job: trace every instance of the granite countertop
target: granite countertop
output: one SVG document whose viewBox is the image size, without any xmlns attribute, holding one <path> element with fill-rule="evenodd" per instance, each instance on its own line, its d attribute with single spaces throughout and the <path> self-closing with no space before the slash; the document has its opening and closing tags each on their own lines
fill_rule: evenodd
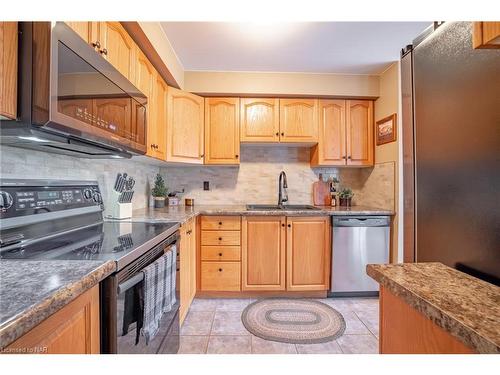
<svg viewBox="0 0 500 375">
<path fill-rule="evenodd" d="M 479 353 L 500 353 L 500 288 L 439 263 L 405 263 L 401 264 L 377 265 L 371 264 L 367 265 L 367 273 L 392 293 L 401 298 L 411 306 L 445 330 Z"/>
<path fill-rule="evenodd" d="M 291 216 L 319 216 L 323 215 L 328 216 L 379 215 L 394 215 L 393 211 L 362 206 L 344 207 L 317 206 L 320 210 L 247 210 L 245 205 L 196 205 L 194 206 L 170 206 L 158 209 L 148 208 L 134 210 L 132 216 L 132 221 L 170 221 L 183 223 L 193 217 L 200 215 L 223 215 L 270 216 L 282 215 Z"/>
<path fill-rule="evenodd" d="M 0 349 L 7 346 L 84 292 L 97 284 L 106 277 L 115 271 L 116 266 L 114 261 L 72 261 L 66 260 L 52 261 L 0 260 Z"/>
</svg>

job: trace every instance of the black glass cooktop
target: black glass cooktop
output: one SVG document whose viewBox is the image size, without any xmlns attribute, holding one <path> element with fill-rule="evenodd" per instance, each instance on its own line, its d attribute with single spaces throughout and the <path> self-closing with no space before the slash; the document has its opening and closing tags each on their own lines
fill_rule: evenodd
<svg viewBox="0 0 500 375">
<path fill-rule="evenodd" d="M 113 260 L 118 261 L 132 256 L 137 257 L 167 237 L 177 229 L 178 223 L 113 222 L 103 222 L 103 223 L 38 241 L 33 241 L 23 246 L 10 246 L 0 251 L 0 258 L 9 259 L 54 260 Z"/>
</svg>

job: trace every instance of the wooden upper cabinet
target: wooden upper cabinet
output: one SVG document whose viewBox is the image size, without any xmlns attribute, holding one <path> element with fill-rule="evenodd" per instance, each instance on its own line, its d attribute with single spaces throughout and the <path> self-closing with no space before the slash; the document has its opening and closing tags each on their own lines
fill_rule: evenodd
<svg viewBox="0 0 500 375">
<path fill-rule="evenodd" d="M 500 48 L 500 22 L 473 22 L 473 48 L 490 49 L 496 49 Z"/>
<path fill-rule="evenodd" d="M 149 139 L 151 140 L 151 144 L 147 150 L 151 150 L 152 156 L 161 160 L 166 160 L 167 129 L 167 116 L 168 112 L 167 108 L 168 98 L 168 87 L 166 83 L 159 74 L 155 74 L 153 93 L 154 97 L 153 102 L 154 107 L 151 129 L 152 133 Z"/>
<path fill-rule="evenodd" d="M 169 87 L 168 93 L 167 150 L 167 161 L 172 162 L 183 162 L 195 164 L 203 164 L 204 156 L 203 152 L 204 146 L 204 98 L 175 88 Z"/>
<path fill-rule="evenodd" d="M 81 37 L 85 41 L 90 44 L 97 42 L 98 38 L 98 25 L 97 27 L 98 22 L 82 21 L 65 21 L 65 23 Z"/>
<path fill-rule="evenodd" d="M 280 142 L 317 142 L 318 136 L 318 99 L 280 99 Z"/>
<path fill-rule="evenodd" d="M 240 118 L 239 113 L 240 109 L 239 104 L 239 98 L 205 98 L 205 164 L 227 164 L 232 165 L 239 164 L 240 145 L 239 124 Z"/>
<path fill-rule="evenodd" d="M 31 350 L 46 348 L 46 352 L 41 353 L 56 354 L 100 354 L 100 348 L 99 301 L 99 286 L 96 285 L 76 298 L 71 302 L 49 317 L 27 333 L 19 338 L 7 347 L 6 352 L 11 350 L 15 353 L 15 349 L 28 350 L 27 353 Z"/>
<path fill-rule="evenodd" d="M 17 115 L 17 82 L 18 48 L 18 26 L 17 22 L 0 22 L 0 118 L 15 119 Z"/>
<path fill-rule="evenodd" d="M 147 98 L 147 110 L 146 114 L 147 132 L 147 156 L 157 157 L 156 148 L 156 139 L 157 135 L 156 124 L 156 120 L 154 90 L 156 78 L 156 71 L 144 54 L 138 49 L 137 49 L 135 65 L 135 77 L 134 81 L 135 85 Z"/>
<path fill-rule="evenodd" d="M 287 250 L 287 290 L 292 291 L 314 291 L 329 290 L 329 285 L 331 244 L 330 237 L 330 217 L 287 217 L 287 242 L 286 246 Z"/>
<path fill-rule="evenodd" d="M 261 217 L 249 216 L 242 217 L 242 290 L 264 290 L 268 291 L 277 290 L 285 290 L 285 275 L 286 249 L 285 244 L 286 238 L 285 217 L 281 216 L 265 216 Z"/>
<path fill-rule="evenodd" d="M 119 22 L 100 22 L 99 29 L 99 40 L 101 45 L 100 54 L 104 57 L 121 73 L 130 81 L 134 83 L 136 62 L 135 56 L 136 50 L 136 45 L 128 33 Z"/>
<path fill-rule="evenodd" d="M 332 166 L 346 166 L 346 104 L 345 100 L 319 100 L 319 133 L 318 144 L 311 149 L 311 166 L 321 166 L 325 165 Z"/>
<path fill-rule="evenodd" d="M 279 142 L 279 99 L 275 98 L 240 98 L 240 138 L 241 142 Z"/>
<path fill-rule="evenodd" d="M 361 100 L 348 100 L 346 103 L 346 137 L 347 165 L 358 166 L 372 166 L 374 163 L 374 135 L 373 112 L 373 101 Z"/>
</svg>

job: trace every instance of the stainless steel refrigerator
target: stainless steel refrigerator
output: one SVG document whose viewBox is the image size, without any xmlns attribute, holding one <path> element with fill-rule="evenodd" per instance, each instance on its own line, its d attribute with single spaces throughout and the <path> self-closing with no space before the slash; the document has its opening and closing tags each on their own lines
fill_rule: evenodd
<svg viewBox="0 0 500 375">
<path fill-rule="evenodd" d="M 472 22 L 447 22 L 440 25 L 435 24 L 402 51 L 401 66 L 402 88 L 404 219 L 404 260 L 422 262 L 438 261 L 500 286 L 500 49 L 472 49 Z"/>
</svg>

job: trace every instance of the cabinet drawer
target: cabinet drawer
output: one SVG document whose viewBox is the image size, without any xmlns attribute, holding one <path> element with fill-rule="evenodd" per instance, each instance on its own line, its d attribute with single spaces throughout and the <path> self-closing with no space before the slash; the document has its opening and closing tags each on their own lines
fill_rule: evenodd
<svg viewBox="0 0 500 375">
<path fill-rule="evenodd" d="M 241 287 L 241 262 L 201 262 L 201 289 L 205 291 L 240 291 Z"/>
<path fill-rule="evenodd" d="M 241 216 L 201 216 L 201 230 L 240 230 L 241 226 Z"/>
<path fill-rule="evenodd" d="M 241 257 L 241 250 L 239 246 L 201 246 L 201 261 L 240 261 Z"/>
<path fill-rule="evenodd" d="M 240 231 L 209 231 L 203 230 L 201 233 L 201 246 L 240 246 Z"/>
</svg>

